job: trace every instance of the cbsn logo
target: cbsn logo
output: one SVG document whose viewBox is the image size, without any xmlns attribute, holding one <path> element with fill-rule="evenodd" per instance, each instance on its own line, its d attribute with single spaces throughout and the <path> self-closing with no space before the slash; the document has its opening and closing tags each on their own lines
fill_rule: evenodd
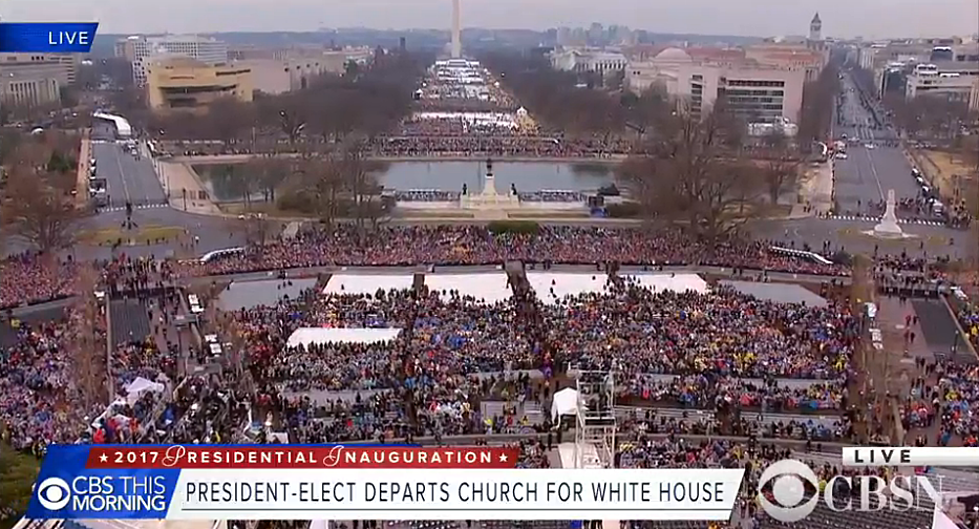
<svg viewBox="0 0 979 529">
<path fill-rule="evenodd" d="M 789 523 L 802 520 L 815 510 L 822 494 L 825 507 L 837 512 L 848 511 L 873 512 L 889 509 L 897 511 L 920 510 L 932 511 L 935 504 L 941 504 L 943 495 L 942 476 L 933 476 L 937 486 L 928 477 L 917 475 L 912 476 L 896 475 L 887 480 L 877 475 L 865 475 L 851 476 L 837 475 L 821 482 L 811 468 L 800 461 L 787 459 L 776 462 L 765 469 L 758 480 L 759 490 L 757 498 L 760 505 L 767 514 L 776 520 Z M 772 503 L 760 490 L 771 481 L 771 494 L 778 504 Z M 931 501 L 931 505 L 920 502 L 925 496 Z M 856 498 L 860 503 L 854 505 Z"/>
<path fill-rule="evenodd" d="M 70 486 L 65 480 L 57 477 L 47 478 L 36 487 L 37 500 L 43 508 L 50 511 L 62 510 L 70 504 L 73 511 L 142 511 L 147 510 L 166 511 L 164 476 L 135 477 L 131 476 L 80 476 L 73 479 Z"/>
</svg>

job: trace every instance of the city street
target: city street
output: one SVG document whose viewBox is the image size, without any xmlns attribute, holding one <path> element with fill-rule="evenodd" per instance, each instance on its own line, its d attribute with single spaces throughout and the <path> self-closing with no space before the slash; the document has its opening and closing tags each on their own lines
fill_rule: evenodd
<svg viewBox="0 0 979 529">
<path fill-rule="evenodd" d="M 103 127 L 99 125 L 93 133 L 92 153 L 97 163 L 97 175 L 105 179 L 109 198 L 108 208 L 123 208 L 127 202 L 131 202 L 135 207 L 160 206 L 165 204 L 165 194 L 153 168 L 151 160 L 142 157 L 138 160 L 112 139 L 112 130 L 107 134 Z"/>
<path fill-rule="evenodd" d="M 848 158 L 835 161 L 836 182 L 835 189 L 841 215 L 867 213 L 869 203 L 885 200 L 889 189 L 894 189 L 897 200 L 916 197 L 919 189 L 910 172 L 912 168 L 900 147 L 887 146 L 886 142 L 897 142 L 897 134 L 891 129 L 874 130 L 870 125 L 873 120 L 871 112 L 862 106 L 858 92 L 849 76 L 844 76 L 843 87 L 845 97 L 842 119 L 844 125 L 835 127 L 834 136 L 839 139 L 844 133 L 849 138 L 856 138 L 860 141 L 848 146 Z M 873 143 L 876 148 L 868 149 L 865 143 Z"/>
</svg>

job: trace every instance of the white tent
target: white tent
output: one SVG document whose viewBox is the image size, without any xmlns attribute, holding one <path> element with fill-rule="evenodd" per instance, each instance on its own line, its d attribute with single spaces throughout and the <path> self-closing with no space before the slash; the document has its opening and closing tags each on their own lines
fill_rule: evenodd
<svg viewBox="0 0 979 529">
<path fill-rule="evenodd" d="M 577 413 L 578 392 L 575 389 L 567 388 L 555 393 L 553 398 L 551 407 L 552 421 L 556 422 L 559 417 L 565 415 L 572 415 Z"/>
<path fill-rule="evenodd" d="M 165 385 L 161 383 L 153 382 L 147 379 L 140 377 L 138 377 L 125 387 L 127 393 L 126 400 L 131 405 L 135 404 L 140 399 L 143 394 L 147 392 L 162 393 L 165 389 Z"/>
</svg>

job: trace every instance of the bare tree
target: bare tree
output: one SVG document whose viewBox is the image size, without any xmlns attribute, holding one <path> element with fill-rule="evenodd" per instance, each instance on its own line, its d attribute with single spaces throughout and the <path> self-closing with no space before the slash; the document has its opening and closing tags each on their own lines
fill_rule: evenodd
<svg viewBox="0 0 979 529">
<path fill-rule="evenodd" d="M 768 194 L 769 200 L 772 205 L 776 204 L 780 196 L 787 191 L 795 187 L 798 180 L 801 162 L 800 158 L 792 149 L 784 134 L 775 133 L 766 137 L 764 143 L 764 150 L 761 175 Z"/>
<path fill-rule="evenodd" d="M 79 211 L 71 195 L 51 184 L 57 181 L 35 157 L 28 155 L 7 167 L 7 182 L 2 204 L 2 215 L 5 229 L 12 235 L 21 238 L 43 252 L 51 252 L 70 247 L 74 240 L 74 231 L 83 212 Z M 25 149 L 20 149 L 19 154 L 25 153 Z"/>
<path fill-rule="evenodd" d="M 296 177 L 291 186 L 291 193 L 303 196 L 309 202 L 308 209 L 315 212 L 323 223 L 331 228 L 341 213 L 342 194 L 344 189 L 343 169 L 338 154 L 332 151 L 302 160 L 298 164 Z"/>
<path fill-rule="evenodd" d="M 362 157 L 362 147 L 356 143 L 350 143 L 344 150 L 341 156 L 341 169 L 344 183 L 352 201 L 351 212 L 356 225 L 361 234 L 364 234 L 368 226 L 375 229 L 382 220 L 386 212 L 385 205 L 382 201 L 381 188 L 376 178 L 369 170 Z"/>
<path fill-rule="evenodd" d="M 655 208 L 646 216 L 658 216 L 670 221 L 683 221 L 695 235 L 712 244 L 738 229 L 755 211 L 758 196 L 763 188 L 756 172 L 737 156 L 738 123 L 720 105 L 702 120 L 689 114 L 681 113 L 660 127 L 637 164 L 640 169 L 636 174 L 639 178 L 649 178 L 653 181 L 643 185 L 649 197 L 647 206 Z"/>
<path fill-rule="evenodd" d="M 291 161 L 273 156 L 262 156 L 250 162 L 250 173 L 256 178 L 257 188 L 263 193 L 265 202 L 274 202 L 276 198 L 276 190 L 287 180 L 293 169 Z"/>
</svg>

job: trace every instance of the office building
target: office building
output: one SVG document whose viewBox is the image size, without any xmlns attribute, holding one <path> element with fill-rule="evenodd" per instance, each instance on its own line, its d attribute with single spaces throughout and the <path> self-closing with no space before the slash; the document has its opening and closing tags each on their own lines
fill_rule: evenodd
<svg viewBox="0 0 979 529">
<path fill-rule="evenodd" d="M 908 100 L 923 96 L 939 96 L 962 101 L 969 101 L 974 84 L 979 77 L 979 63 L 967 62 L 946 61 L 938 63 L 916 64 L 907 77 L 905 95 Z"/>
<path fill-rule="evenodd" d="M 621 52 L 586 49 L 579 49 L 575 48 L 552 52 L 550 56 L 551 64 L 554 69 L 579 73 L 595 72 L 603 75 L 624 70 L 629 61 Z"/>
<path fill-rule="evenodd" d="M 174 111 L 202 111 L 211 103 L 219 99 L 232 98 L 242 102 L 250 102 L 253 98 L 252 72 L 248 67 L 237 65 L 211 65 L 186 57 L 174 56 L 156 60 L 148 65 L 146 72 L 146 85 L 149 105 L 152 110 L 164 113 Z"/>
<path fill-rule="evenodd" d="M 172 35 L 158 37 L 133 36 L 116 43 L 116 54 L 130 60 L 132 64 L 134 81 L 137 86 L 144 86 L 147 78 L 147 66 L 161 56 L 185 56 L 208 65 L 216 65 L 228 63 L 228 49 L 226 43 L 210 38 L 205 38 L 193 35 L 186 36 Z"/>
<path fill-rule="evenodd" d="M 313 57 L 306 58 L 300 57 L 277 59 L 248 59 L 234 63 L 235 65 L 248 68 L 251 72 L 253 89 L 267 94 L 279 94 L 306 88 L 318 77 L 328 73 L 337 74 L 343 73 L 342 66 L 338 69 L 325 60 Z"/>
<path fill-rule="evenodd" d="M 61 99 L 61 89 L 74 81 L 74 58 L 66 55 L 27 53 L 0 53 L 0 100 L 5 105 L 30 108 L 58 104 Z"/>
<path fill-rule="evenodd" d="M 974 80 L 970 93 L 969 102 L 969 107 L 970 111 L 975 112 L 979 112 L 979 78 Z"/>
<path fill-rule="evenodd" d="M 815 49 L 805 45 L 786 43 L 771 42 L 747 47 L 744 54 L 745 58 L 765 66 L 787 69 L 802 69 L 805 73 L 806 81 L 814 81 L 822 71 L 828 62 L 829 53 L 821 50 Z"/>
<path fill-rule="evenodd" d="M 668 48 L 650 60 L 630 62 L 626 71 L 626 85 L 637 94 L 658 85 L 678 102 L 679 107 L 696 115 L 704 115 L 722 97 L 733 112 L 752 123 L 798 122 L 802 104 L 802 93 L 806 78 L 806 69 L 799 67 L 775 67 L 747 59 L 737 60 L 737 52 L 721 50 L 707 51 L 701 49 L 693 54 L 678 48 Z"/>
</svg>

